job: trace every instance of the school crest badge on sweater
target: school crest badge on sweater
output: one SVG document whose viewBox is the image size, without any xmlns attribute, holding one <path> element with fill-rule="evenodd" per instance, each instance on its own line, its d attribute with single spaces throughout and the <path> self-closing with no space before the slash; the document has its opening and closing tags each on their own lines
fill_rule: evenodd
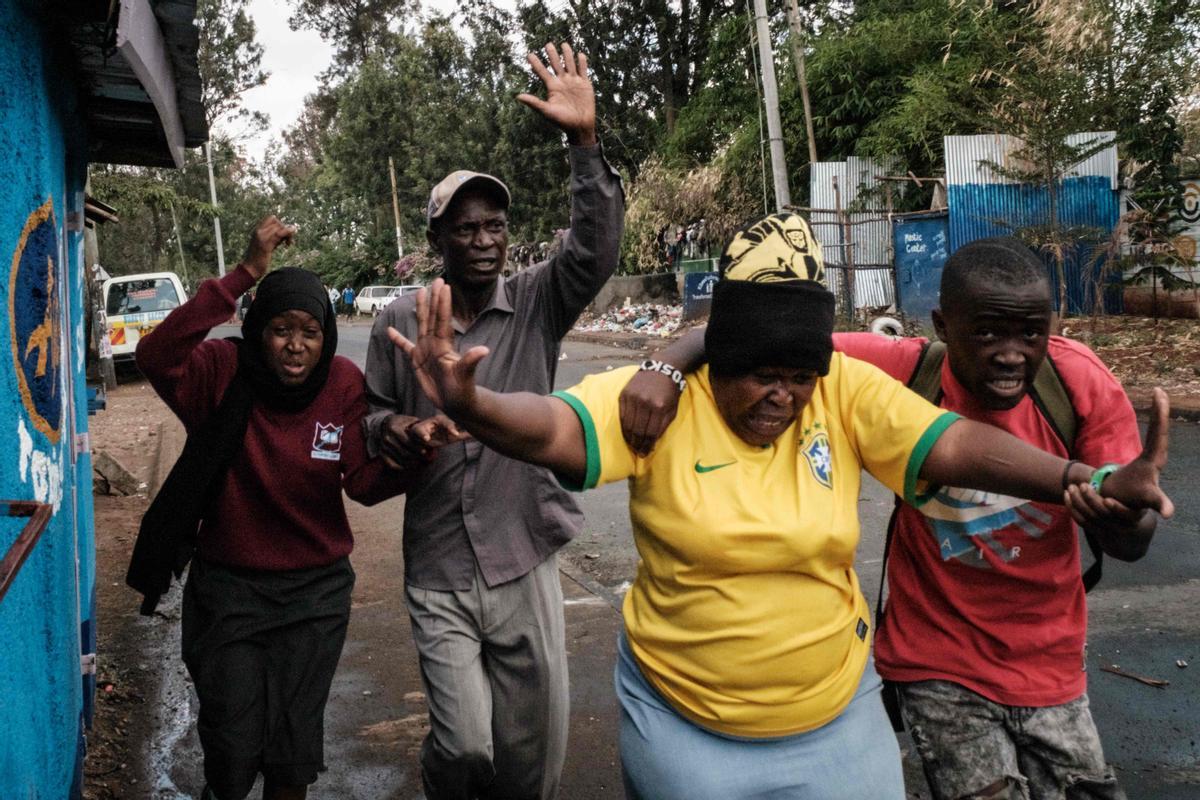
<svg viewBox="0 0 1200 800">
<path fill-rule="evenodd" d="M 340 454 L 342 443 L 344 426 L 340 426 L 332 424 L 325 425 L 318 422 L 316 424 L 312 448 L 311 457 L 316 459 L 336 461 L 340 460 Z"/>
</svg>

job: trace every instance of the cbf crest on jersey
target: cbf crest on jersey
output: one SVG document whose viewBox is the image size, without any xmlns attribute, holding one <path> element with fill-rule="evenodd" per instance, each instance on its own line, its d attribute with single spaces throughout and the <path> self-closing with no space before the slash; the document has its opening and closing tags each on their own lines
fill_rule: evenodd
<svg viewBox="0 0 1200 800">
<path fill-rule="evenodd" d="M 326 424 L 316 423 L 311 458 L 335 461 L 340 460 L 340 452 L 342 444 L 344 426 Z"/>
<path fill-rule="evenodd" d="M 816 422 L 810 427 L 804 429 L 800 449 L 814 477 L 819 483 L 827 488 L 832 488 L 832 463 L 831 450 L 827 434 L 821 422 Z"/>
<path fill-rule="evenodd" d="M 48 200 L 30 214 L 22 231 L 12 256 L 8 297 L 11 347 L 20 398 L 34 426 L 52 443 L 58 443 L 61 434 L 63 411 L 61 371 L 61 337 L 58 239 L 52 199 Z"/>
</svg>

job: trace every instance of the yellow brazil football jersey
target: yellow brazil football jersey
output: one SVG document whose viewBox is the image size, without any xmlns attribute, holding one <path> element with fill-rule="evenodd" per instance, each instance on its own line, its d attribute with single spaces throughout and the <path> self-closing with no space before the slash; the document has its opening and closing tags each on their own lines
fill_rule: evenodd
<svg viewBox="0 0 1200 800">
<path fill-rule="evenodd" d="M 958 417 L 934 407 L 873 366 L 834 353 L 828 377 L 820 379 L 801 418 L 765 449 L 745 443 L 726 426 L 713 400 L 707 367 L 688 377 L 675 420 L 648 458 L 638 458 L 625 445 L 620 430 L 618 396 L 637 369 L 633 367 L 588 377 L 572 389 L 554 394 L 574 408 L 583 425 L 587 450 L 586 487 L 629 478 L 631 523 L 640 558 L 636 580 L 623 603 L 628 640 L 647 679 L 685 716 L 714 731 L 742 737 L 774 737 L 806 731 L 830 722 L 849 703 L 858 685 L 869 650 L 869 612 L 852 566 L 860 532 L 857 508 L 862 466 L 895 492 L 917 502 L 917 472 L 935 440 Z"/>
</svg>

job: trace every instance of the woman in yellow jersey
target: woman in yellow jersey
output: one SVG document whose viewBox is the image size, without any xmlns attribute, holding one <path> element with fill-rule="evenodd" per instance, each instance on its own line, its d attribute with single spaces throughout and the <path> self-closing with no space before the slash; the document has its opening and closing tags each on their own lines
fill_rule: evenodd
<svg viewBox="0 0 1200 800">
<path fill-rule="evenodd" d="M 825 288 L 820 250 L 803 219 L 781 213 L 741 229 L 724 253 L 706 338 L 709 365 L 683 378 L 677 419 L 648 457 L 639 457 L 623 442 L 617 398 L 637 367 L 588 377 L 576 387 L 550 396 L 496 393 L 474 384 L 474 370 L 487 349 L 455 350 L 449 290 L 438 283 L 417 304 L 421 335 L 415 345 L 391 330 L 393 341 L 408 353 L 429 396 L 483 443 L 515 458 L 547 466 L 577 489 L 628 478 L 631 518 L 640 559 L 636 580 L 626 597 L 615 682 L 622 709 L 621 752 L 628 797 L 649 800 L 767 798 L 898 800 L 905 797 L 898 749 L 880 699 L 880 682 L 870 660 L 869 612 L 852 565 L 859 534 L 857 503 L 862 468 L 914 504 L 942 482 L 1058 503 L 1073 466 L 1001 431 L 939 410 L 872 366 L 832 352 L 834 298 Z M 1108 473 L 1101 492 L 1128 506 L 1172 512 L 1156 481 L 1166 457 L 1166 396 L 1158 397 L 1146 456 Z"/>
</svg>

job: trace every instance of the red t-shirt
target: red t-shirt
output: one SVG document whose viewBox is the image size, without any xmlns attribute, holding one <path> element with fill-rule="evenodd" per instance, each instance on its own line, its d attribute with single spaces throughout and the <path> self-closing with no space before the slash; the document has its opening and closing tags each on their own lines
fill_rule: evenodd
<svg viewBox="0 0 1200 800">
<path fill-rule="evenodd" d="M 229 467 L 196 539 L 200 554 L 207 559 L 230 566 L 266 570 L 290 570 L 328 565 L 351 552 L 353 541 L 343 503 L 342 489 L 352 498 L 368 505 L 402 492 L 404 475 L 392 472 L 379 460 L 367 458 L 361 422 L 367 410 L 363 373 L 351 361 L 335 355 L 325 386 L 308 407 L 296 413 L 275 411 L 256 404 L 251 412 L 242 449 Z M 174 311 L 137 345 L 137 363 L 156 390 L 192 434 L 215 409 L 237 370 L 236 344 L 223 339 L 205 339 L 213 326 L 229 321 L 237 297 L 252 287 L 255 280 L 240 266 L 221 279 L 204 281 L 195 297 Z"/>
<path fill-rule="evenodd" d="M 889 594 L 885 619 L 875 635 L 875 660 L 882 677 L 903 682 L 937 679 L 955 682 L 995 702 L 1015 706 L 1046 706 L 1069 702 L 1085 692 L 1084 655 L 1087 617 L 1075 523 L 1064 507 L 947 486 L 918 511 L 906 503 L 899 511 L 887 567 Z M 1073 403 L 1078 421 L 1073 457 L 1091 465 L 1129 462 L 1142 451 L 1133 408 L 1119 383 L 1092 352 L 1082 344 L 1056 336 L 1050 338 L 1049 353 Z M 955 379 L 946 358 L 942 370 L 943 407 L 972 420 L 989 423 L 1057 456 L 1067 457 L 1066 448 L 1028 395 L 1012 410 L 992 411 L 982 408 Z M 882 368 L 898 380 L 907 383 L 915 368 L 925 339 L 894 340 L 872 334 L 840 334 L 834 336 L 836 349 Z"/>
</svg>

